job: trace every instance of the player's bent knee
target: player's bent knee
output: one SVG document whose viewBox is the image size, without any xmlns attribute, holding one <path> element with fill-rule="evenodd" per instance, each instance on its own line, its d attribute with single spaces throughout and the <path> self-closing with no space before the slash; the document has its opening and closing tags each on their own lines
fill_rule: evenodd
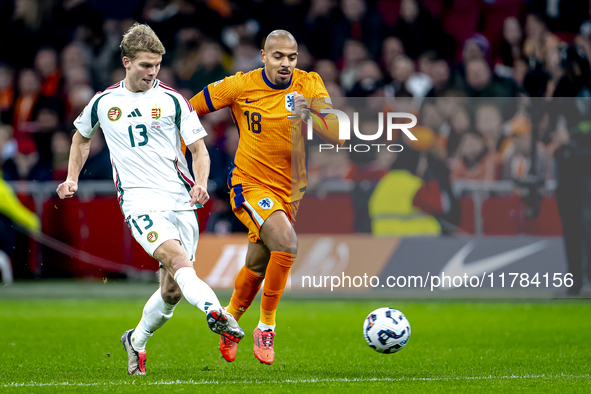
<svg viewBox="0 0 591 394">
<path fill-rule="evenodd" d="M 268 259 L 264 260 L 247 259 L 246 262 L 246 268 L 258 275 L 264 277 L 269 260 Z"/>
<path fill-rule="evenodd" d="M 293 235 L 289 237 L 281 237 L 281 238 L 277 240 L 277 243 L 275 249 L 280 252 L 293 254 L 297 254 L 298 244 L 297 236 Z"/>
<path fill-rule="evenodd" d="M 170 239 L 161 244 L 153 253 L 153 257 L 160 261 L 164 267 L 173 277 L 177 270 L 183 267 L 192 267 L 192 264 L 187 255 L 180 246 L 180 241 L 174 239 Z"/>
<path fill-rule="evenodd" d="M 161 262 L 165 268 L 173 279 L 175 274 L 180 268 L 188 267 L 192 267 L 192 263 L 185 254 L 179 254 L 172 257 L 168 257 L 161 260 Z"/>
<path fill-rule="evenodd" d="M 176 273 L 179 269 L 187 267 L 193 267 L 191 263 L 186 256 L 176 256 L 170 260 L 170 265 L 172 272 Z M 174 278 L 174 273 L 173 276 Z"/>
</svg>

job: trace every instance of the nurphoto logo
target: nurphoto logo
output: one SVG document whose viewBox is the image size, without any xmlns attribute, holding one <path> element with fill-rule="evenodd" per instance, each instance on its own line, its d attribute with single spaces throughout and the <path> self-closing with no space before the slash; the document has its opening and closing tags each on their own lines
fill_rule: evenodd
<svg viewBox="0 0 591 394">
<path fill-rule="evenodd" d="M 417 125 L 417 119 L 415 115 L 411 113 L 401 112 L 387 112 L 385 117 L 383 112 L 378 112 L 378 130 L 373 134 L 363 134 L 359 129 L 359 116 L 358 112 L 354 112 L 353 117 L 353 133 L 356 138 L 363 141 L 375 141 L 380 139 L 384 132 L 384 118 L 386 118 L 386 125 L 385 129 L 387 141 L 393 141 L 393 130 L 400 130 L 411 140 L 416 141 L 417 139 L 409 129 Z M 399 144 L 370 143 L 351 144 L 347 146 L 340 147 L 336 145 L 324 143 L 319 145 L 319 152 L 335 149 L 337 151 L 357 152 L 361 153 L 373 150 L 380 151 L 380 149 L 385 149 L 390 152 L 402 152 L 403 146 Z M 337 116 L 339 127 L 339 139 L 342 140 L 350 141 L 352 136 L 351 131 L 351 122 L 348 115 L 343 111 L 327 108 L 320 111 L 320 115 L 334 114 Z M 309 119 L 307 123 L 307 139 L 312 141 L 313 135 L 313 119 Z M 411 122 L 403 123 L 396 123 L 402 119 L 409 119 Z"/>
</svg>

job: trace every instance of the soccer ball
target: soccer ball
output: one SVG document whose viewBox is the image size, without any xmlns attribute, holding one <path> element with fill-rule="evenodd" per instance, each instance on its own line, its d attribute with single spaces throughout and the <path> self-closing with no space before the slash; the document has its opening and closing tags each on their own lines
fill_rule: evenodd
<svg viewBox="0 0 591 394">
<path fill-rule="evenodd" d="M 393 308 L 384 307 L 375 310 L 368 315 L 364 322 L 363 329 L 364 336 L 366 341 L 371 348 L 380 353 L 390 354 L 400 351 L 408 342 L 411 333 L 410 324 L 404 314 Z"/>
</svg>

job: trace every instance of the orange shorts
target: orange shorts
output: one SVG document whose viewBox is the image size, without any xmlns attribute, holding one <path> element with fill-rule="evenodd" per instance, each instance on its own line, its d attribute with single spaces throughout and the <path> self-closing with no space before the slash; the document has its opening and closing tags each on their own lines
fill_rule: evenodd
<svg viewBox="0 0 591 394">
<path fill-rule="evenodd" d="M 300 201 L 286 202 L 281 198 L 275 194 L 272 190 L 261 185 L 249 185 L 239 184 L 232 187 L 230 194 L 230 200 L 233 211 L 237 217 L 249 230 L 248 238 L 250 242 L 256 243 L 260 238 L 260 229 L 269 216 L 276 211 L 284 211 L 291 223 L 294 224 Z"/>
</svg>

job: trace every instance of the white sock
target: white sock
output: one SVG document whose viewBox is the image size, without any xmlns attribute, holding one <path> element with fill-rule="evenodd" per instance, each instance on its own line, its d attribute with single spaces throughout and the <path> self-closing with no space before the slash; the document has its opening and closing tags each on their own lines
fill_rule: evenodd
<svg viewBox="0 0 591 394">
<path fill-rule="evenodd" d="M 195 270 L 191 267 L 184 267 L 177 270 L 174 276 L 174 279 L 180 287 L 185 298 L 188 302 L 204 312 L 207 313 L 209 308 L 220 310 L 221 305 L 217 297 L 211 288 L 203 281 L 197 277 Z"/>
<path fill-rule="evenodd" d="M 260 320 L 257 327 L 262 331 L 270 330 L 275 331 L 276 324 L 274 325 L 270 325 L 263 323 Z"/>
<path fill-rule="evenodd" d="M 146 304 L 144 308 L 142 318 L 131 337 L 132 345 L 135 350 L 144 350 L 148 340 L 153 334 L 155 330 L 163 326 L 172 316 L 176 305 L 169 304 L 164 301 L 161 295 L 161 289 L 159 288 L 151 297 Z"/>
</svg>

